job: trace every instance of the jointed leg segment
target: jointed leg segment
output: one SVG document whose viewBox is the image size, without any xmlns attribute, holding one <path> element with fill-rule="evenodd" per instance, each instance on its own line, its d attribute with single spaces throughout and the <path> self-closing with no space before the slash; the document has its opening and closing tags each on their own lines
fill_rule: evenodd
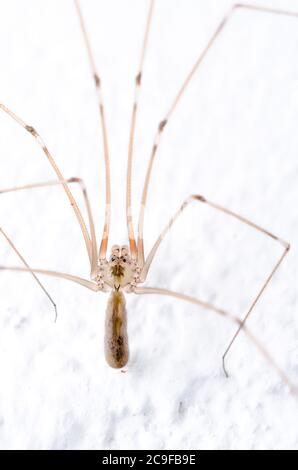
<svg viewBox="0 0 298 470">
<path fill-rule="evenodd" d="M 282 253 L 273 267 L 269 275 L 268 275 L 254 299 L 243 320 L 238 324 L 238 328 L 228 346 L 228 347 L 223 356 L 223 368 L 226 375 L 228 376 L 225 364 L 225 358 L 241 329 L 244 327 L 245 323 L 268 285 L 284 259 L 290 248 L 289 243 L 280 238 L 279 238 L 269 231 L 238 214 L 224 207 L 214 203 L 199 195 L 192 195 L 184 202 L 165 227 L 153 246 L 147 258 L 140 276 L 143 283 L 146 279 L 148 271 L 156 253 L 162 241 L 169 231 L 170 229 L 177 219 L 189 204 L 194 201 L 205 204 L 214 209 L 236 219 L 250 227 L 260 232 L 278 242 L 283 248 Z"/>
<path fill-rule="evenodd" d="M 106 123 L 105 112 L 102 93 L 101 80 L 98 74 L 93 56 L 91 47 L 85 24 L 78 0 L 74 0 L 85 44 L 95 84 L 98 102 L 103 143 L 105 167 L 106 194 L 105 197 L 105 216 L 103 233 L 99 253 L 99 258 L 103 259 L 106 255 L 110 226 L 110 217 L 111 195 L 110 172 L 109 150 Z"/>
<path fill-rule="evenodd" d="M 160 122 L 157 128 L 147 168 L 141 201 L 138 226 L 138 259 L 144 262 L 144 232 L 144 218 L 148 192 L 151 176 L 153 166 L 159 145 L 162 134 L 177 106 L 187 89 L 189 84 L 193 78 L 203 61 L 232 16 L 237 10 L 244 9 L 271 14 L 278 14 L 298 18 L 298 13 L 284 10 L 274 9 L 252 5 L 242 4 L 234 4 L 220 23 L 216 29 L 205 47 L 192 67 L 181 86 L 168 111 L 164 117 Z"/>
<path fill-rule="evenodd" d="M 82 191 L 88 215 L 92 246 L 93 256 L 97 257 L 96 240 L 93 218 L 88 196 L 84 182 L 81 178 L 73 177 L 63 181 L 51 181 L 35 183 L 21 186 L 8 188 L 0 190 L 0 194 L 2 194 L 24 190 L 33 189 L 52 186 L 57 186 L 67 182 L 69 184 L 74 183 L 79 184 Z M 34 273 L 38 273 L 60 278 L 61 278 L 75 282 L 94 291 L 98 290 L 96 284 L 92 282 L 70 274 L 47 270 L 37 269 L 31 269 L 16 249 L 8 237 L 3 233 L 5 237 L 9 242 L 27 268 L 0 266 L 0 270 L 10 270 L 22 272 L 31 272 L 40 285 L 40 281 L 36 277 Z M 44 291 L 43 285 L 42 287 Z"/>
<path fill-rule="evenodd" d="M 154 0 L 151 0 L 148 13 L 141 55 L 137 74 L 135 80 L 135 95 L 131 118 L 129 142 L 128 153 L 127 176 L 126 203 L 126 211 L 128 234 L 131 254 L 133 258 L 137 258 L 137 248 L 135 240 L 132 217 L 131 202 L 131 189 L 132 167 L 136 122 L 138 106 L 139 94 L 141 87 L 143 68 L 146 53 L 149 34 L 154 5 Z M 144 261 L 141 257 L 138 257 L 139 264 L 143 265 Z"/>
<path fill-rule="evenodd" d="M 73 177 L 68 179 L 60 181 L 58 180 L 35 183 L 14 187 L 2 189 L 0 190 L 0 194 L 2 194 L 24 190 L 34 189 L 38 188 L 54 186 L 58 186 L 64 184 L 70 184 L 74 183 L 79 185 L 82 192 L 88 216 L 89 226 L 91 237 L 89 244 L 89 248 L 92 254 L 93 264 L 91 268 L 91 275 L 96 272 L 97 246 L 96 236 L 95 231 L 94 222 L 91 208 L 86 188 L 84 182 L 81 178 Z"/>
<path fill-rule="evenodd" d="M 92 272 L 97 260 L 92 258 L 92 246 L 90 238 L 82 215 L 80 210 L 72 194 L 66 181 L 49 151 L 41 137 L 38 133 L 33 127 L 28 125 L 20 118 L 4 105 L 0 103 L 0 108 L 28 132 L 33 136 L 47 158 L 55 172 L 65 191 L 72 207 L 75 213 L 81 229 L 85 242 L 90 262 Z"/>
<path fill-rule="evenodd" d="M 258 350 L 265 358 L 276 371 L 284 382 L 287 384 L 291 392 L 296 395 L 298 394 L 298 390 L 296 386 L 292 383 L 288 377 L 275 361 L 269 353 L 249 330 L 248 330 L 246 325 L 239 319 L 226 311 L 206 302 L 200 300 L 194 297 L 187 295 L 175 292 L 170 290 L 150 287 L 142 287 L 140 288 L 136 287 L 134 291 L 136 295 L 137 294 L 152 294 L 163 295 L 168 296 L 187 301 L 196 305 L 212 311 L 220 315 L 225 317 L 231 321 L 239 326 L 241 326 L 243 331 L 254 344 Z"/>
<path fill-rule="evenodd" d="M 2 266 L 0 264 L 0 270 L 7 270 L 19 272 L 27 272 L 36 273 L 52 277 L 68 280 L 74 282 L 95 292 L 99 291 L 98 285 L 93 282 L 71 274 L 48 270 L 32 268 L 28 269 L 20 267 Z"/>
<path fill-rule="evenodd" d="M 4 232 L 2 228 L 0 228 L 0 231 L 8 243 L 26 267 L 27 268 L 21 268 L 31 273 L 34 278 L 46 295 L 49 299 L 53 306 L 55 311 L 55 322 L 57 318 L 57 309 L 56 304 L 35 273 L 30 267 L 24 258 L 17 249 L 7 234 Z"/>
</svg>

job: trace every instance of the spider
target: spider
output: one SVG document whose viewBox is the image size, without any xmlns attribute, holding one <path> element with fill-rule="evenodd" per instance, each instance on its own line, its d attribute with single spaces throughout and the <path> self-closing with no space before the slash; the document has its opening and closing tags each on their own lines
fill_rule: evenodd
<svg viewBox="0 0 298 470">
<path fill-rule="evenodd" d="M 56 185 L 62 186 L 75 214 L 84 239 L 90 264 L 90 280 L 62 272 L 31 268 L 6 232 L 0 227 L 1 233 L 22 262 L 24 267 L 14 267 L 0 266 L 2 270 L 24 271 L 32 274 L 51 302 L 55 311 L 55 320 L 57 316 L 56 304 L 38 277 L 39 274 L 68 280 L 81 285 L 95 292 L 110 292 L 106 314 L 105 341 L 105 355 L 107 363 L 114 368 L 122 368 L 128 363 L 129 355 L 127 328 L 127 317 L 125 303 L 125 293 L 132 293 L 136 295 L 154 294 L 172 297 L 189 302 L 226 318 L 237 326 L 236 332 L 229 343 L 222 359 L 223 370 L 228 377 L 225 359 L 240 331 L 245 333 L 293 392 L 297 389 L 263 346 L 250 331 L 247 327 L 247 320 L 251 313 L 290 249 L 289 243 L 239 214 L 198 194 L 192 195 L 185 200 L 165 226 L 146 257 L 144 253 L 144 220 L 147 197 L 153 165 L 158 151 L 159 143 L 179 102 L 207 54 L 219 37 L 232 16 L 239 10 L 252 10 L 272 15 L 286 15 L 290 17 L 298 17 L 298 13 L 244 4 L 236 4 L 232 6 L 216 29 L 186 77 L 163 119 L 158 124 L 149 160 L 143 188 L 138 224 L 138 233 L 136 238 L 131 212 L 131 187 L 135 132 L 138 109 L 138 101 L 142 82 L 143 70 L 152 20 L 155 0 L 150 1 L 137 73 L 135 77 L 135 94 L 131 115 L 126 184 L 126 216 L 128 236 L 128 244 L 123 246 L 115 245 L 111 247 L 111 254 L 107 257 L 110 226 L 110 210 L 111 196 L 109 150 L 101 78 L 97 71 L 79 0 L 74 1 L 90 64 L 97 95 L 103 143 L 103 150 L 105 166 L 105 213 L 102 237 L 98 250 L 93 217 L 86 188 L 81 178 L 64 178 L 47 146 L 36 129 L 25 122 L 1 102 L 0 109 L 26 130 L 36 141 L 55 172 L 57 180 L 43 182 L 5 189 L 1 193 L 24 190 Z M 159 246 L 183 211 L 190 204 L 203 204 L 215 212 L 219 212 L 244 224 L 266 236 L 271 238 L 281 245 L 282 252 L 268 276 L 264 281 L 242 320 L 225 310 L 195 297 L 162 288 L 142 286 L 146 278 Z M 81 189 L 87 211 L 88 227 L 85 221 L 70 188 L 70 184 L 77 184 Z"/>
</svg>

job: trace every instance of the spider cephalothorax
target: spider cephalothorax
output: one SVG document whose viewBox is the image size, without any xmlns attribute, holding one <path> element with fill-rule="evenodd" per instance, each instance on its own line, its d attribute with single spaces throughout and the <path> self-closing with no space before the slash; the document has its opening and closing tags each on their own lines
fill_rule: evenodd
<svg viewBox="0 0 298 470">
<path fill-rule="evenodd" d="M 111 251 L 111 255 L 109 261 L 105 259 L 99 260 L 98 272 L 96 280 L 101 290 L 107 291 L 113 289 L 119 290 L 119 288 L 124 288 L 128 292 L 132 291 L 133 289 L 140 280 L 139 274 L 141 270 L 135 259 L 132 258 L 130 254 L 129 247 L 125 245 L 124 246 L 114 245 Z"/>
</svg>

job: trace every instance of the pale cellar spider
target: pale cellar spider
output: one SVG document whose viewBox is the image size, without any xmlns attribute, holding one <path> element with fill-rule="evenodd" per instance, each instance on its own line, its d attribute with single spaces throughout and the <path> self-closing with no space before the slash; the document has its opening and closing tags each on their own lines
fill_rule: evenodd
<svg viewBox="0 0 298 470">
<path fill-rule="evenodd" d="M 292 391 L 298 391 L 285 373 L 247 327 L 247 320 L 290 249 L 289 243 L 262 227 L 223 206 L 208 200 L 205 196 L 197 194 L 191 195 L 184 201 L 165 226 L 146 257 L 144 253 L 144 216 L 153 165 L 157 155 L 160 141 L 178 104 L 204 59 L 221 34 L 225 27 L 238 10 L 252 10 L 270 15 L 281 15 L 298 18 L 298 13 L 244 4 L 233 5 L 216 29 L 189 72 L 170 105 L 166 114 L 159 122 L 152 147 L 144 182 L 139 213 L 138 232 L 136 237 L 132 218 L 131 199 L 132 167 L 139 96 L 142 82 L 143 69 L 155 4 L 154 0 L 150 1 L 137 73 L 135 77 L 135 93 L 131 116 L 127 168 L 126 191 L 126 217 L 128 236 L 128 244 L 123 246 L 115 245 L 111 247 L 111 254 L 107 257 L 110 228 L 110 215 L 111 195 L 109 150 L 105 112 L 102 94 L 102 82 L 97 70 L 79 1 L 74 0 L 75 7 L 89 60 L 97 96 L 103 145 L 103 152 L 105 167 L 105 212 L 102 238 L 98 249 L 93 216 L 86 188 L 83 180 L 77 177 L 66 179 L 61 172 L 47 146 L 36 129 L 25 122 L 1 102 L 0 109 L 27 131 L 36 141 L 57 176 L 56 180 L 37 183 L 4 189 L 1 193 L 20 191 L 49 186 L 62 185 L 76 217 L 83 236 L 90 264 L 90 280 L 62 272 L 32 268 L 25 259 L 4 229 L 0 229 L 3 236 L 22 262 L 23 267 L 1 266 L 1 270 L 23 271 L 31 274 L 50 300 L 57 316 L 56 305 L 52 298 L 39 279 L 38 275 L 45 275 L 68 280 L 81 285 L 95 292 L 110 292 L 106 313 L 105 334 L 105 356 L 108 364 L 114 368 L 122 368 L 127 364 L 129 357 L 125 293 L 132 293 L 138 295 L 153 294 L 172 297 L 189 302 L 203 309 L 211 311 L 227 319 L 238 327 L 222 357 L 224 373 L 228 376 L 225 359 L 240 331 L 243 331 Z M 142 286 L 146 279 L 152 263 L 161 243 L 184 210 L 190 204 L 206 206 L 216 213 L 221 213 L 228 218 L 232 218 L 265 236 L 269 237 L 281 246 L 282 250 L 269 275 L 264 280 L 243 319 L 237 317 L 224 309 L 192 296 L 163 288 Z M 76 184 L 81 190 L 86 208 L 88 223 L 84 219 L 76 200 L 70 188 L 71 184 Z"/>
</svg>

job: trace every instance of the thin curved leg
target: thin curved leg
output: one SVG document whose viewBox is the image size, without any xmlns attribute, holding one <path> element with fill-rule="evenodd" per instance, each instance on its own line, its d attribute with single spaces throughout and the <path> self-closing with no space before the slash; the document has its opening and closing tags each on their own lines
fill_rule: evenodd
<svg viewBox="0 0 298 470">
<path fill-rule="evenodd" d="M 66 181 L 56 163 L 54 159 L 46 146 L 43 140 L 34 127 L 28 125 L 19 117 L 11 111 L 11 110 L 1 103 L 0 104 L 0 108 L 7 114 L 17 123 L 33 136 L 37 143 L 41 148 L 59 179 L 66 193 L 70 203 L 74 211 L 78 221 L 85 241 L 86 247 L 88 254 L 91 267 L 93 266 L 96 261 L 92 257 L 92 250 L 90 238 L 83 217 L 79 208 L 72 194 Z"/>
<path fill-rule="evenodd" d="M 0 227 L 0 231 L 8 243 L 26 267 L 25 269 L 29 272 L 30 272 L 33 277 L 46 295 L 50 301 L 54 309 L 55 313 L 55 322 L 57 318 L 57 307 L 55 302 L 34 272 L 30 267 L 24 258 L 17 249 L 14 244 L 11 240 L 9 236 L 5 233 L 3 229 Z"/>
<path fill-rule="evenodd" d="M 107 133 L 106 124 L 105 111 L 102 93 L 101 79 L 100 78 L 97 71 L 87 31 L 78 0 L 74 0 L 76 10 L 79 18 L 81 30 L 83 35 L 86 48 L 95 84 L 99 108 L 101 128 L 102 133 L 105 167 L 105 181 L 106 185 L 105 206 L 105 216 L 103 232 L 99 253 L 99 258 L 103 260 L 106 256 L 107 246 L 109 237 L 110 225 L 111 192 L 110 175 L 110 167 L 109 150 Z"/>
<path fill-rule="evenodd" d="M 87 192 L 83 180 L 77 177 L 73 177 L 63 181 L 51 181 L 35 183 L 14 187 L 2 189 L 0 190 L 0 194 L 24 190 L 60 185 L 65 182 L 70 184 L 75 183 L 79 184 L 82 191 L 85 203 L 87 209 L 92 242 L 93 246 L 94 255 L 97 256 L 96 241 L 94 226 L 94 222 Z M 18 255 L 27 268 L 16 267 L 0 266 L 0 270 L 8 270 L 22 272 L 30 272 L 40 285 L 49 297 L 47 292 L 37 277 L 35 273 L 41 274 L 64 279 L 71 281 L 97 292 L 98 288 L 97 284 L 79 277 L 70 274 L 47 270 L 30 268 L 8 237 L 4 233 L 2 229 L 1 231 L 14 250 Z"/>
<path fill-rule="evenodd" d="M 3 189 L 0 190 L 0 194 L 18 191 L 45 187 L 61 185 L 65 183 L 74 183 L 79 184 L 82 191 L 83 196 L 87 211 L 90 231 L 91 237 L 90 247 L 92 252 L 92 256 L 91 277 L 97 274 L 96 273 L 97 262 L 96 264 L 97 256 L 97 244 L 93 217 L 91 208 L 87 192 L 84 182 L 81 178 L 73 177 L 66 180 L 61 181 L 57 180 L 44 182 L 33 183 L 31 184 L 14 187 Z"/>
<path fill-rule="evenodd" d="M 139 97 L 141 87 L 144 63 L 147 47 L 153 11 L 155 0 L 151 0 L 150 3 L 147 18 L 144 36 L 139 65 L 137 74 L 135 78 L 135 94 L 131 117 L 129 140 L 128 153 L 127 173 L 126 196 L 126 211 L 128 235 L 130 246 L 130 251 L 133 258 L 137 258 L 137 248 L 134 233 L 131 205 L 131 190 L 132 166 L 135 132 Z M 142 256 L 142 251 L 139 251 L 138 262 L 141 267 L 144 263 L 144 259 Z"/>
<path fill-rule="evenodd" d="M 188 205 L 192 202 L 198 202 L 205 204 L 214 209 L 236 219 L 242 223 L 273 239 L 283 247 L 282 253 L 273 267 L 270 273 L 263 283 L 252 302 L 243 320 L 238 326 L 238 328 L 228 346 L 223 356 L 223 368 L 227 377 L 228 375 L 225 363 L 225 358 L 237 336 L 247 320 L 266 288 L 267 287 L 286 256 L 290 248 L 290 244 L 272 233 L 266 229 L 260 226 L 240 215 L 224 207 L 210 201 L 200 195 L 193 195 L 183 202 L 183 203 L 179 209 L 170 220 L 167 224 L 150 251 L 140 276 L 142 281 L 145 281 L 151 264 L 158 249 L 162 241 L 169 231 L 172 226 Z"/>
<path fill-rule="evenodd" d="M 200 54 L 186 77 L 163 119 L 158 124 L 148 164 L 144 182 L 139 214 L 138 227 L 138 240 L 137 244 L 138 248 L 138 259 L 144 260 L 144 218 L 148 192 L 151 176 L 153 166 L 159 146 L 161 138 L 168 123 L 181 99 L 184 95 L 191 81 L 210 50 L 220 36 L 225 27 L 235 12 L 241 9 L 249 10 L 253 10 L 257 12 L 287 16 L 295 18 L 298 18 L 298 13 L 291 11 L 279 9 L 275 9 L 246 4 L 242 4 L 238 3 L 233 5 L 219 24 L 203 50 Z"/>
<path fill-rule="evenodd" d="M 137 287 L 133 290 L 135 294 L 154 294 L 168 296 L 183 300 L 199 306 L 212 311 L 217 314 L 226 318 L 238 326 L 242 326 L 242 330 L 252 342 L 258 350 L 275 370 L 279 375 L 283 382 L 288 386 L 290 390 L 297 398 L 298 394 L 298 388 L 293 384 L 289 378 L 272 357 L 268 351 L 264 347 L 256 338 L 247 328 L 240 319 L 226 311 L 211 304 L 191 296 L 175 292 L 170 290 L 158 288 L 150 287 Z"/>
<path fill-rule="evenodd" d="M 66 273 L 63 273 L 55 271 L 41 269 L 29 268 L 31 269 L 19 267 L 3 266 L 0 265 L 0 270 L 7 270 L 19 272 L 27 272 L 36 273 L 49 276 L 63 279 L 68 280 L 74 282 L 95 292 L 98 292 L 98 285 L 91 281 L 81 278 L 77 276 Z"/>
</svg>

